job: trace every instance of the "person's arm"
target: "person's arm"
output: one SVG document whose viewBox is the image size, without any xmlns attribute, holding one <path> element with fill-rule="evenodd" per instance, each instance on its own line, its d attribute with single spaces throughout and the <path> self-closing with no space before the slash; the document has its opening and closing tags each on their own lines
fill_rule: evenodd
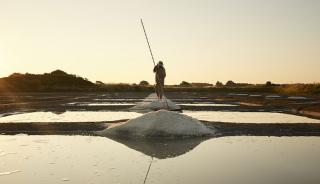
<svg viewBox="0 0 320 184">
<path fill-rule="evenodd" d="M 166 72 L 165 68 L 163 68 L 164 72 L 164 77 L 166 77 Z"/>
<path fill-rule="evenodd" d="M 155 65 L 153 70 L 154 74 L 157 70 L 158 65 Z"/>
</svg>

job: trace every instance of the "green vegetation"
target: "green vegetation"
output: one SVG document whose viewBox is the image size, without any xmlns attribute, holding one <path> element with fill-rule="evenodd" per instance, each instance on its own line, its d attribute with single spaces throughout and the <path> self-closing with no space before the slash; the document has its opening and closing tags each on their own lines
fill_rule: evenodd
<svg viewBox="0 0 320 184">
<path fill-rule="evenodd" d="M 227 81 L 227 83 L 225 85 L 225 86 L 230 87 L 236 87 L 237 84 L 231 80 Z"/>
<path fill-rule="evenodd" d="M 76 91 L 93 90 L 97 87 L 93 83 L 84 78 L 74 75 L 67 74 L 67 73 L 60 70 L 57 70 L 50 73 L 40 74 L 31 74 L 27 73 L 25 74 L 15 73 L 9 76 L 10 77 L 5 77 L 0 79 L 0 91 L 26 92 L 59 91 Z"/>
<path fill-rule="evenodd" d="M 138 84 L 132 84 L 121 83 L 115 84 L 106 84 L 100 81 L 93 83 L 82 77 L 70 74 L 60 70 L 57 70 L 50 73 L 40 74 L 30 74 L 28 73 L 24 74 L 14 73 L 8 77 L 0 78 L 0 92 L 78 92 L 100 91 L 103 92 L 150 92 L 154 91 L 154 86 L 143 80 Z M 310 84 L 283 84 L 285 85 L 274 84 L 269 81 L 263 84 L 236 83 L 230 80 L 225 85 L 217 80 L 215 87 L 214 85 L 207 83 L 191 83 L 183 81 L 178 85 L 166 85 L 164 89 L 168 92 L 205 92 L 228 93 L 278 93 L 291 95 L 295 94 L 304 95 L 320 94 L 320 83 Z"/>
<path fill-rule="evenodd" d="M 207 83 L 191 83 L 184 81 L 182 81 L 179 86 L 184 87 L 196 87 L 200 88 L 205 87 L 213 87 L 213 84 Z"/>
<path fill-rule="evenodd" d="M 219 81 L 217 81 L 215 85 L 217 87 L 223 87 L 223 83 Z"/>
<path fill-rule="evenodd" d="M 181 87 L 191 87 L 191 84 L 185 81 L 182 81 L 180 84 Z"/>
<path fill-rule="evenodd" d="M 284 94 L 320 94 L 320 83 L 315 83 L 313 84 L 292 84 L 282 85 L 275 87 L 275 92 L 281 93 Z"/>
<path fill-rule="evenodd" d="M 149 82 L 148 82 L 144 80 L 140 82 L 139 85 L 143 86 L 147 86 L 150 85 Z"/>
</svg>

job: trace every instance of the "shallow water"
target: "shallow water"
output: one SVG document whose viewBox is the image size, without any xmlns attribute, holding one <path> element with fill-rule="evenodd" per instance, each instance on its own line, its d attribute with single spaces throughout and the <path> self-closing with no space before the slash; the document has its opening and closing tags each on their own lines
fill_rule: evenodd
<svg viewBox="0 0 320 184">
<path fill-rule="evenodd" d="M 302 100 L 309 99 L 307 97 L 299 96 L 292 96 L 288 97 L 288 99 L 298 100 Z"/>
<path fill-rule="evenodd" d="M 196 107 L 204 107 L 202 106 L 209 107 L 232 107 L 237 106 L 239 105 L 229 104 L 224 104 L 208 103 L 180 103 L 182 104 L 177 104 L 177 105 Z"/>
<path fill-rule="evenodd" d="M 7 183 L 22 184 L 29 183 L 38 184 L 72 183 L 142 183 L 150 158 L 146 156 L 114 141 L 105 138 L 97 137 L 71 136 L 0 136 L 1 149 L 4 151 L 16 152 L 16 154 L 7 155 L 1 158 L 0 167 L 0 173 L 12 173 L 0 176 L 0 183 Z"/>
<path fill-rule="evenodd" d="M 132 106 L 137 104 L 131 103 L 90 103 L 86 105 L 91 106 Z"/>
<path fill-rule="evenodd" d="M 255 94 L 253 94 L 248 96 L 252 97 L 261 97 L 263 95 Z"/>
<path fill-rule="evenodd" d="M 73 136 L 28 136 L 24 135 L 12 136 L 0 135 L 0 153 L 11 153 L 1 157 L 0 168 L 0 183 L 12 183 L 19 184 L 30 183 L 39 184 L 72 183 L 76 184 L 81 183 L 143 183 L 151 160 L 152 164 L 145 183 L 184 183 L 189 184 L 198 183 L 207 184 L 215 183 L 224 184 L 235 183 L 240 184 L 267 183 L 320 183 L 320 137 L 225 137 L 215 138 L 194 144 L 192 140 L 189 148 L 182 152 L 166 159 L 155 156 L 152 160 L 149 155 L 150 151 L 161 152 L 155 142 L 146 143 L 147 140 L 139 140 L 119 142 L 103 137 Z M 174 152 L 181 149 L 181 145 L 187 145 L 189 141 L 185 140 L 180 145 L 178 141 L 162 142 L 162 149 L 168 152 Z"/>
<path fill-rule="evenodd" d="M 65 105 L 69 106 L 67 105 L 72 106 L 132 106 L 137 104 L 135 103 L 119 102 L 100 102 L 96 103 L 98 102 L 93 103 L 89 102 L 71 102 L 73 103 L 69 103 Z"/>
<path fill-rule="evenodd" d="M 320 120 L 299 116 L 281 113 L 265 112 L 247 112 L 219 111 L 184 111 L 184 114 L 188 115 L 200 120 L 210 121 L 225 122 L 246 123 L 320 123 Z"/>
<path fill-rule="evenodd" d="M 239 93 L 230 93 L 227 95 L 232 96 L 248 96 L 250 94 L 245 94 L 241 93 L 237 94 Z"/>
<path fill-rule="evenodd" d="M 113 121 L 127 119 L 132 119 L 138 117 L 143 114 L 135 112 L 119 111 L 68 111 L 60 114 L 56 114 L 51 112 L 33 112 L 29 113 L 15 114 L 3 117 L 0 117 L 0 123 L 17 122 L 90 122 L 109 121 Z M 200 120 L 222 122 L 247 123 L 320 123 L 320 120 L 313 119 L 305 117 L 281 113 L 263 112 L 244 112 L 222 111 L 185 111 L 182 113 Z"/>
<path fill-rule="evenodd" d="M 266 98 L 281 98 L 281 96 L 277 95 L 267 95 Z"/>
<path fill-rule="evenodd" d="M 120 102 L 124 101 L 125 102 L 132 101 L 136 102 L 134 101 L 141 101 L 144 99 L 134 98 L 104 98 L 100 99 L 92 99 L 95 101 L 104 101 L 108 102 L 112 101 L 110 102 L 115 101 L 120 101 Z"/>
<path fill-rule="evenodd" d="M 140 113 L 132 112 L 99 111 L 68 111 L 60 114 L 56 114 L 51 112 L 36 112 L 17 114 L 7 116 L 3 117 L 0 118 L 0 123 L 13 122 L 89 122 L 108 121 L 112 121 L 126 119 L 130 119 L 135 118 L 141 115 Z"/>
<path fill-rule="evenodd" d="M 320 137 L 283 137 L 279 138 L 275 137 L 223 137 L 225 138 L 212 139 L 203 143 L 190 152 L 182 156 L 172 159 L 165 160 L 154 164 L 150 173 L 149 178 L 150 183 L 218 183 L 222 184 L 231 183 L 244 184 L 257 183 L 261 184 L 280 183 L 320 183 L 320 165 L 319 155 L 320 151 Z"/>
<path fill-rule="evenodd" d="M 137 104 L 131 103 L 110 103 L 106 102 L 104 103 L 92 103 L 80 104 L 77 105 L 81 106 L 132 106 Z"/>
</svg>

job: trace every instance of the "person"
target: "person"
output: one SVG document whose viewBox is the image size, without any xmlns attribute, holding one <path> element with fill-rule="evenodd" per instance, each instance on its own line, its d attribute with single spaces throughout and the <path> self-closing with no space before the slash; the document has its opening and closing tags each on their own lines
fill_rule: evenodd
<svg viewBox="0 0 320 184">
<path fill-rule="evenodd" d="M 158 99 L 162 100 L 162 99 L 164 92 L 164 80 L 166 76 L 166 72 L 162 61 L 159 61 L 157 65 L 154 67 L 153 71 L 155 74 L 156 88 L 156 92 Z"/>
</svg>

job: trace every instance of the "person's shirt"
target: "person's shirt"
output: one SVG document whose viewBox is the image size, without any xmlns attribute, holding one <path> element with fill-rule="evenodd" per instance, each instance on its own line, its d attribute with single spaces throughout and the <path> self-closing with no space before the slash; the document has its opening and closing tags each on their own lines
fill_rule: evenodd
<svg viewBox="0 0 320 184">
<path fill-rule="evenodd" d="M 158 77 L 162 79 L 164 79 L 166 77 L 166 73 L 165 68 L 161 65 L 158 64 L 154 67 L 153 72 L 157 73 L 156 74 L 157 79 Z"/>
</svg>

